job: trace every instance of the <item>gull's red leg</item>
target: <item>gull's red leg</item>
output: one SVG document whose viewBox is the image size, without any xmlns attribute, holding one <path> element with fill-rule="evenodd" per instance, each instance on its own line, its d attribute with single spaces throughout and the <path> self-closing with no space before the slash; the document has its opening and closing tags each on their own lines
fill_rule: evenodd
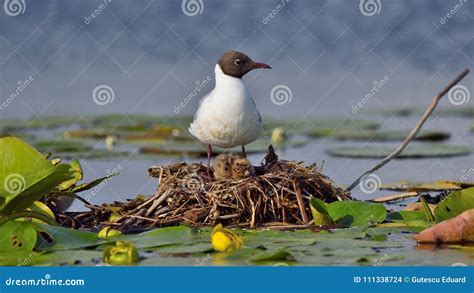
<svg viewBox="0 0 474 293">
<path fill-rule="evenodd" d="M 245 147 L 243 144 L 241 147 L 241 154 L 242 158 L 246 158 L 246 154 Z"/>
<path fill-rule="evenodd" d="M 212 154 L 212 150 L 211 145 L 208 145 L 207 150 L 207 155 L 208 159 L 207 166 L 207 174 L 209 178 L 212 178 L 210 172 L 210 163 Z"/>
</svg>

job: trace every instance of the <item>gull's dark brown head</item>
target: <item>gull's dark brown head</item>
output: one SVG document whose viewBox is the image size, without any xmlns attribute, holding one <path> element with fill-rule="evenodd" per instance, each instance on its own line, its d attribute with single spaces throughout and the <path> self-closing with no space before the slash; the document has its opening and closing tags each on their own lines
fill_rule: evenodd
<svg viewBox="0 0 474 293">
<path fill-rule="evenodd" d="M 245 54 L 234 50 L 230 50 L 225 52 L 218 61 L 219 66 L 224 73 L 225 74 L 233 77 L 240 78 L 250 71 L 254 69 L 262 68 L 265 69 L 272 69 L 269 65 L 253 61 L 252 59 Z"/>
</svg>

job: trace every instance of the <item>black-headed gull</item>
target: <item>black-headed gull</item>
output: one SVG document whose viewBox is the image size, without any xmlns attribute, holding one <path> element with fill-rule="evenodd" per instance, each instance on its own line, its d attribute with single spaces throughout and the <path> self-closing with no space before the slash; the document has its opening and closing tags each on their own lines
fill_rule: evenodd
<svg viewBox="0 0 474 293">
<path fill-rule="evenodd" d="M 241 78 L 250 71 L 257 68 L 270 69 L 269 65 L 253 61 L 250 57 L 243 53 L 231 50 L 224 53 L 219 59 L 215 67 L 215 88 L 200 101 L 200 105 L 189 128 L 190 133 L 201 142 L 207 145 L 208 165 L 208 176 L 210 176 L 210 160 L 212 152 L 212 146 L 216 146 L 224 148 L 230 148 L 241 145 L 242 150 L 242 157 L 246 158 L 245 145 L 255 140 L 261 133 L 263 129 L 263 121 L 254 101 L 248 92 Z"/>
</svg>

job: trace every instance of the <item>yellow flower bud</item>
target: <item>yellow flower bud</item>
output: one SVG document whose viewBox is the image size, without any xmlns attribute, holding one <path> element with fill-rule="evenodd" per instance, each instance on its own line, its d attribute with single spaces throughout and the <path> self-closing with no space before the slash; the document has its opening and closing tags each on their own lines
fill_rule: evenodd
<svg viewBox="0 0 474 293">
<path fill-rule="evenodd" d="M 109 246 L 104 249 L 103 256 L 103 262 L 115 265 L 126 265 L 135 263 L 139 260 L 139 256 L 137 248 L 131 243 L 121 241 L 117 241 L 115 246 Z"/>
<path fill-rule="evenodd" d="M 121 234 L 121 232 L 117 230 L 112 229 L 108 226 L 106 227 L 104 227 L 100 232 L 99 230 L 98 236 L 99 238 L 103 238 L 116 236 Z"/>
<path fill-rule="evenodd" d="M 211 235 L 211 241 L 213 248 L 217 251 L 222 252 L 226 252 L 236 250 L 241 248 L 243 244 L 243 239 L 232 231 L 223 227 L 221 223 L 215 226 Z"/>
</svg>

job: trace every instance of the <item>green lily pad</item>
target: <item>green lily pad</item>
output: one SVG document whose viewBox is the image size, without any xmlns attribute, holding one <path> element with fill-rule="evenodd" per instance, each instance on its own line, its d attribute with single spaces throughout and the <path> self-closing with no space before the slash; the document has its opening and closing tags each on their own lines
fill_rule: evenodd
<svg viewBox="0 0 474 293">
<path fill-rule="evenodd" d="M 444 220 L 450 219 L 455 217 L 467 210 L 474 208 L 474 187 L 456 191 L 451 193 L 443 200 L 437 205 L 434 211 L 434 214 L 436 222 L 440 222 Z"/>
<path fill-rule="evenodd" d="M 355 129 L 351 130 L 343 129 L 337 129 L 329 133 L 323 130 L 315 130 L 311 135 L 318 137 L 322 136 L 334 138 L 342 140 L 353 140 L 376 141 L 403 141 L 408 135 L 410 131 L 390 130 L 383 131 L 379 130 L 365 130 Z M 451 135 L 448 133 L 437 131 L 422 131 L 416 136 L 415 140 L 426 141 L 440 141 L 448 139 Z"/>
<path fill-rule="evenodd" d="M 73 177 L 69 165 L 63 164 L 54 165 L 40 153 L 24 142 L 17 138 L 12 137 L 0 138 L 0 161 L 3 167 L 0 170 L 0 208 L 0 212 L 6 212 L 17 211 L 28 207 L 32 205 L 34 201 L 38 200 L 48 192 L 61 183 Z"/>
<path fill-rule="evenodd" d="M 460 146 L 443 144 L 426 144 L 414 146 L 410 145 L 396 158 L 417 158 L 448 157 L 466 155 L 470 154 L 472 152 L 470 148 L 464 146 Z M 386 146 L 368 146 L 364 147 L 336 147 L 325 151 L 330 155 L 338 157 L 367 158 L 384 158 L 393 152 L 394 148 L 384 147 Z"/>
<path fill-rule="evenodd" d="M 327 204 L 327 210 L 330 216 L 337 224 L 350 227 L 362 226 L 366 226 L 371 224 L 383 222 L 386 217 L 387 213 L 385 208 L 383 204 L 379 204 L 359 201 L 339 201 Z"/>
<path fill-rule="evenodd" d="M 312 198 L 310 201 L 310 207 L 315 225 L 333 225 L 335 224 L 333 220 L 331 218 L 327 209 L 327 207 L 325 203 L 321 200 L 317 198 Z"/>
<path fill-rule="evenodd" d="M 43 128 L 55 128 L 63 126 L 71 125 L 80 120 L 80 117 L 70 116 L 44 116 L 42 117 L 36 117 L 29 119 L 21 120 L 23 119 L 12 119 L 0 120 L 0 128 L 3 128 L 14 131 L 17 130 L 38 129 Z"/>
<path fill-rule="evenodd" d="M 421 108 L 407 107 L 388 107 L 390 108 L 376 109 L 371 109 L 367 110 L 367 113 L 374 114 L 389 116 L 405 116 L 422 115 L 425 110 Z M 474 107 L 465 105 L 461 107 L 441 107 L 436 109 L 435 113 L 440 116 L 459 117 L 470 117 L 470 118 L 474 117 Z"/>
<path fill-rule="evenodd" d="M 86 144 L 80 140 L 40 140 L 34 143 L 35 148 L 44 153 L 62 153 L 83 152 L 92 150 L 92 147 Z"/>
<path fill-rule="evenodd" d="M 8 221 L 0 226 L 0 251 L 4 252 L 9 251 L 32 251 L 36 244 L 37 238 L 37 233 L 35 225 L 30 222 L 18 221 Z"/>
<path fill-rule="evenodd" d="M 115 238 L 112 237 L 108 238 L 99 238 L 96 233 L 95 233 L 67 228 L 52 226 L 45 224 L 37 224 L 39 228 L 39 231 L 46 233 L 53 240 L 53 244 L 49 242 L 44 239 L 39 239 L 42 241 L 38 241 L 38 250 L 43 251 L 69 250 L 93 247 L 101 244 L 113 242 Z"/>
<path fill-rule="evenodd" d="M 185 142 L 181 141 L 166 141 L 159 143 L 155 143 L 141 147 L 139 151 L 143 154 L 172 155 L 195 157 L 207 157 L 207 152 L 206 147 L 194 141 Z M 271 143 L 270 140 L 264 139 L 259 139 L 245 146 L 247 154 L 259 153 L 263 153 L 267 151 L 268 147 Z M 294 148 L 301 147 L 307 144 L 306 140 L 291 141 L 291 140 L 278 147 L 285 148 Z M 218 154 L 226 152 L 236 152 L 240 153 L 240 147 L 236 147 L 231 149 L 225 149 L 217 147 L 213 147 L 213 154 Z"/>
<path fill-rule="evenodd" d="M 285 250 L 276 250 L 274 251 L 266 251 L 258 253 L 249 258 L 251 259 L 250 260 L 255 262 L 264 261 L 280 261 L 287 260 L 291 261 L 295 260 L 291 253 Z"/>
<path fill-rule="evenodd" d="M 100 116 L 90 117 L 90 124 L 97 128 L 112 130 L 141 131 L 158 126 L 169 126 L 181 129 L 187 129 L 192 120 L 192 116 L 158 116 L 150 115 L 132 114 L 128 115 L 120 114 L 105 114 Z"/>
<path fill-rule="evenodd" d="M 287 120 L 267 118 L 264 119 L 265 125 L 264 129 L 266 133 L 270 133 L 273 128 L 282 127 L 288 134 L 307 134 L 312 135 L 317 132 L 320 135 L 330 133 L 336 129 L 345 130 L 351 130 L 356 131 L 372 129 L 377 129 L 379 125 L 377 122 L 357 119 L 339 118 L 327 117 L 329 118 L 308 118 L 297 120 Z"/>
</svg>

